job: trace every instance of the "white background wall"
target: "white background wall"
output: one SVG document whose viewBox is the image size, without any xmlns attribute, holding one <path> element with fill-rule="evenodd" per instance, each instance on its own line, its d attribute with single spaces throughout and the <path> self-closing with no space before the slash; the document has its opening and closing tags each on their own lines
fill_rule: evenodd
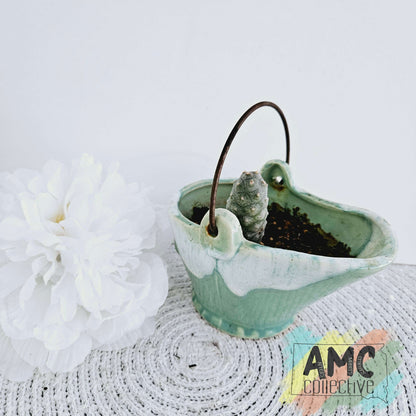
<svg viewBox="0 0 416 416">
<path fill-rule="evenodd" d="M 416 263 L 415 237 L 416 233 L 416 122 L 415 2 L 374 0 L 257 1 L 192 1 L 86 0 L 38 1 L 2 1 L 0 8 L 0 169 L 9 171 L 19 167 L 39 168 L 49 157 L 67 161 L 87 151 L 103 161 L 118 159 L 129 177 L 154 184 L 160 200 L 168 200 L 173 191 L 194 180 L 212 177 L 222 145 L 236 120 L 252 104 L 265 99 L 277 102 L 287 115 L 292 137 L 291 171 L 298 186 L 327 199 L 363 207 L 377 212 L 391 223 L 399 239 L 398 262 Z M 284 137 L 280 121 L 271 109 L 262 109 L 247 122 L 230 152 L 223 175 L 236 178 L 242 170 L 257 169 L 270 158 L 284 158 Z"/>
</svg>

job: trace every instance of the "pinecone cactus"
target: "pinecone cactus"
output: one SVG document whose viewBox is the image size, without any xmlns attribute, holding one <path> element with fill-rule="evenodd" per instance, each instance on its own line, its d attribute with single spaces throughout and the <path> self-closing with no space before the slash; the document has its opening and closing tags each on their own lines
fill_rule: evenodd
<svg viewBox="0 0 416 416">
<path fill-rule="evenodd" d="M 231 192 L 226 204 L 226 208 L 235 214 L 239 220 L 241 225 L 244 237 L 249 240 L 255 242 L 260 243 L 263 237 L 268 213 L 267 205 L 268 207 L 267 185 L 260 173 L 256 171 L 250 172 L 243 172 L 239 179 L 234 182 Z"/>
</svg>

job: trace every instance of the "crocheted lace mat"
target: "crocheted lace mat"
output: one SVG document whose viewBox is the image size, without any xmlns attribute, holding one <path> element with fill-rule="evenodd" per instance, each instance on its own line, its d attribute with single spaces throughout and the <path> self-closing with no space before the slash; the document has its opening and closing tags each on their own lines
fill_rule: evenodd
<svg viewBox="0 0 416 416">
<path fill-rule="evenodd" d="M 382 415 L 408 415 L 416 413 L 416 266 L 392 265 L 383 271 L 343 288 L 302 310 L 288 329 L 273 338 L 258 340 L 239 339 L 218 331 L 203 320 L 194 309 L 191 299 L 191 284 L 180 258 L 172 246 L 167 256 L 170 288 L 167 300 L 158 313 L 156 331 L 151 337 L 139 340 L 134 346 L 116 351 L 94 351 L 71 373 L 42 375 L 36 371 L 32 379 L 22 383 L 11 382 L 0 377 L 0 413 L 10 415 L 198 415 L 292 415 L 298 412 L 290 405 L 283 405 L 278 401 L 283 389 L 278 385 L 287 372 L 284 365 L 285 334 L 299 326 L 305 326 L 314 334 L 323 336 L 328 330 L 337 329 L 341 334 L 354 326 L 361 336 L 373 329 L 383 328 L 394 334 L 394 338 L 403 345 L 399 358 L 406 364 L 399 367 L 401 373 L 400 394 L 388 407 L 373 414 Z M 362 415 L 360 410 L 338 408 L 337 415 Z"/>
</svg>

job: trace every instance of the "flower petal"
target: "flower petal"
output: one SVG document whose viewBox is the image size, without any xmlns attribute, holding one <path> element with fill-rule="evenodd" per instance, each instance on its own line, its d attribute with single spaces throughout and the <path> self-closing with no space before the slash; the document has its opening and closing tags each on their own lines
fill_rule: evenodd
<svg viewBox="0 0 416 416">
<path fill-rule="evenodd" d="M 26 328 L 26 319 L 23 311 L 19 304 L 19 290 L 17 289 L 4 299 L 0 303 L 0 322 L 1 328 L 7 336 L 12 338 L 21 339 L 28 338 L 32 336 L 32 331 Z"/>
<path fill-rule="evenodd" d="M 20 198 L 21 208 L 27 222 L 32 228 L 37 229 L 41 228 L 41 219 L 39 213 L 38 207 L 35 200 L 29 193 L 25 192 L 25 193 L 20 194 Z"/>
<path fill-rule="evenodd" d="M 19 304 L 22 309 L 24 309 L 24 305 L 25 303 L 32 295 L 36 286 L 36 282 L 37 276 L 36 274 L 33 274 L 30 278 L 26 280 L 26 281 L 21 288 L 19 292 Z"/>
<path fill-rule="evenodd" d="M 149 295 L 143 301 L 141 305 L 146 311 L 148 315 L 155 315 L 160 307 L 166 299 L 168 293 L 169 281 L 166 268 L 163 263 L 160 257 L 152 253 L 146 253 L 141 256 L 151 268 L 152 274 L 152 286 Z"/>
<path fill-rule="evenodd" d="M 20 358 L 14 349 L 9 339 L 5 335 L 0 328 L 0 370 L 5 377 L 12 381 L 20 382 L 29 379 L 33 373 L 34 367 Z"/>
<path fill-rule="evenodd" d="M 1 299 L 7 296 L 19 287 L 23 285 L 25 281 L 29 279 L 32 274 L 31 265 L 25 262 L 20 262 L 16 263 L 10 262 L 0 267 L 0 299 Z"/>
<path fill-rule="evenodd" d="M 27 235 L 28 229 L 27 225 L 25 221 L 15 216 L 9 216 L 5 218 L 0 222 L 0 239 L 4 240 L 15 241 L 22 240 Z"/>
<path fill-rule="evenodd" d="M 83 333 L 70 347 L 63 350 L 49 352 L 48 358 L 46 364 L 49 369 L 54 372 L 64 372 L 71 371 L 78 365 L 82 363 L 91 350 L 92 342 L 91 337 Z"/>
<path fill-rule="evenodd" d="M 69 273 L 64 273 L 60 280 L 54 286 L 51 291 L 51 297 L 59 302 L 60 306 L 60 311 L 63 321 L 66 322 L 71 321 L 74 317 L 77 310 L 78 298 L 78 294 L 75 286 L 73 280 L 73 276 Z"/>
<path fill-rule="evenodd" d="M 35 328 L 34 334 L 37 338 L 41 340 L 45 348 L 50 351 L 58 351 L 67 348 L 77 340 L 80 334 L 78 330 L 72 328 L 68 325 L 62 324 L 56 324 L 41 328 Z"/>
<path fill-rule="evenodd" d="M 40 340 L 33 338 L 29 338 L 27 339 L 11 339 L 11 343 L 19 357 L 32 366 L 37 367 L 41 367 L 45 366 L 48 356 L 49 352 L 48 351 Z"/>
<path fill-rule="evenodd" d="M 65 187 L 67 175 L 67 170 L 63 164 L 59 162 L 55 161 L 48 161 L 45 165 L 43 169 L 44 174 L 48 178 L 47 185 L 47 189 L 50 194 L 60 201 L 64 198 Z"/>
</svg>

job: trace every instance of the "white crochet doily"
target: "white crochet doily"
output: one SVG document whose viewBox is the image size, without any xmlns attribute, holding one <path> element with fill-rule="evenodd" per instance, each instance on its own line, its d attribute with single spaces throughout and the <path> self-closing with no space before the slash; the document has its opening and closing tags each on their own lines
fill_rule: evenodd
<svg viewBox="0 0 416 416">
<path fill-rule="evenodd" d="M 278 400 L 281 392 L 279 384 L 285 374 L 283 350 L 286 346 L 284 336 L 296 326 L 303 325 L 317 335 L 323 335 L 332 328 L 342 333 L 355 326 L 361 335 L 375 328 L 384 328 L 394 333 L 396 338 L 404 347 L 400 353 L 403 363 L 399 368 L 403 378 L 400 384 L 400 393 L 388 408 L 369 414 L 386 415 L 408 415 L 416 413 L 416 266 L 394 265 L 379 273 L 348 286 L 306 308 L 297 316 L 294 324 L 280 335 L 264 340 L 245 340 L 232 337 L 213 328 L 197 314 L 191 301 L 191 285 L 180 258 L 172 247 L 168 255 L 170 282 L 170 292 L 166 302 L 159 312 L 156 331 L 150 338 L 139 340 L 134 347 L 109 352 L 93 351 L 73 373 L 41 375 L 37 371 L 31 380 L 21 383 L 10 382 L 0 377 L 0 413 L 10 415 L 222 415 L 292 415 L 297 413 L 291 405 L 282 405 Z M 340 410 L 337 415 L 351 415 L 362 414 L 359 410 Z"/>
</svg>

